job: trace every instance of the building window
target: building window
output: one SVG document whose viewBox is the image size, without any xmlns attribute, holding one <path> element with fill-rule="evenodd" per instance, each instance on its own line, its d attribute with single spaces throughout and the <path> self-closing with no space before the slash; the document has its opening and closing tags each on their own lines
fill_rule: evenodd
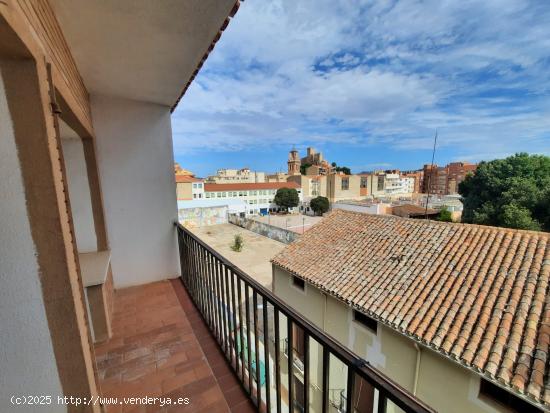
<svg viewBox="0 0 550 413">
<path fill-rule="evenodd" d="M 368 181 L 367 177 L 361 177 L 360 182 L 360 188 L 367 188 L 368 186 Z"/>
<path fill-rule="evenodd" d="M 197 194 L 193 194 L 193 198 L 196 198 L 197 196 Z"/>
<path fill-rule="evenodd" d="M 210 198 L 210 193 L 206 192 L 208 193 L 205 193 L 205 197 L 208 198 Z"/>
<path fill-rule="evenodd" d="M 349 179 L 347 178 L 345 178 L 341 180 L 341 190 L 349 190 Z"/>
<path fill-rule="evenodd" d="M 303 291 L 305 290 L 305 284 L 304 280 L 298 277 L 294 276 L 293 275 L 292 281 L 292 285 L 299 289 Z"/>
<path fill-rule="evenodd" d="M 354 309 L 353 313 L 353 317 L 354 321 L 360 324 L 364 327 L 376 334 L 377 332 L 377 322 L 373 319 L 362 313 Z"/>
<path fill-rule="evenodd" d="M 492 400 L 510 409 L 515 412 L 530 413 L 542 413 L 542 410 L 539 409 L 502 388 L 484 379 L 480 379 L 480 386 L 479 395 Z"/>
</svg>

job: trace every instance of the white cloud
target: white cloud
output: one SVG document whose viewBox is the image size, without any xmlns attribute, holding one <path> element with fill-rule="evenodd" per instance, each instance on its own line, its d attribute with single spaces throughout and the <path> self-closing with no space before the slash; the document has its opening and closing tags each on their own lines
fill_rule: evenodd
<svg viewBox="0 0 550 413">
<path fill-rule="evenodd" d="M 550 105 L 550 10 L 544 1 L 505 0 L 475 1 L 334 1 L 324 0 L 278 1 L 246 0 L 173 116 L 176 154 L 207 148 L 214 150 L 238 150 L 255 145 L 305 144 L 311 142 L 352 142 L 357 145 L 386 144 L 402 150 L 430 148 L 434 128 L 440 129 L 441 145 L 465 157 L 522 150 L 544 151 L 550 144 Z"/>
</svg>

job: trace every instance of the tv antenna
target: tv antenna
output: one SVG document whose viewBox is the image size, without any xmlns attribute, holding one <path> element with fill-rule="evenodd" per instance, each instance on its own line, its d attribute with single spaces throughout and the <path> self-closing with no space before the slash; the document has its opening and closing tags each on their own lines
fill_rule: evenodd
<svg viewBox="0 0 550 413">
<path fill-rule="evenodd" d="M 438 133 L 437 128 L 435 132 L 434 141 L 432 155 L 431 165 L 430 169 L 430 173 L 428 177 L 428 191 L 426 200 L 425 213 L 425 218 L 427 221 L 428 217 L 428 208 L 430 196 L 431 184 L 431 178 L 433 173 L 434 161 L 435 156 Z"/>
</svg>

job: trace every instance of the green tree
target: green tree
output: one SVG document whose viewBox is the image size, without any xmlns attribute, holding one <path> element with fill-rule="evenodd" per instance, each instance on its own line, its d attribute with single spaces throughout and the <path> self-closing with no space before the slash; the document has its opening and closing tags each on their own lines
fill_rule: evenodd
<svg viewBox="0 0 550 413">
<path fill-rule="evenodd" d="M 299 205 L 299 196 L 297 191 L 293 188 L 279 188 L 274 198 L 274 203 L 280 207 L 288 211 L 289 208 L 296 207 Z"/>
<path fill-rule="evenodd" d="M 312 166 L 311 164 L 307 163 L 300 165 L 300 171 L 301 175 L 306 175 L 306 169 L 310 167 L 311 166 Z"/>
<path fill-rule="evenodd" d="M 481 162 L 474 174 L 469 174 L 459 186 L 459 190 L 464 206 L 462 217 L 462 222 L 522 229 L 550 231 L 550 157 L 541 155 L 529 155 L 525 153 L 520 153 L 504 159 L 499 159 L 488 162 Z"/>
<path fill-rule="evenodd" d="M 452 215 L 447 206 L 443 206 L 440 211 L 437 220 L 439 221 L 448 222 L 452 222 Z"/>
<path fill-rule="evenodd" d="M 328 198 L 321 196 L 317 196 L 317 197 L 312 199 L 310 202 L 310 206 L 316 215 L 321 215 L 329 210 L 329 202 Z"/>
<path fill-rule="evenodd" d="M 343 166 L 339 166 L 335 163 L 337 162 L 332 162 L 331 164 L 334 169 L 335 167 L 335 171 L 344 173 L 346 175 L 351 175 L 351 170 L 349 167 Z"/>
</svg>

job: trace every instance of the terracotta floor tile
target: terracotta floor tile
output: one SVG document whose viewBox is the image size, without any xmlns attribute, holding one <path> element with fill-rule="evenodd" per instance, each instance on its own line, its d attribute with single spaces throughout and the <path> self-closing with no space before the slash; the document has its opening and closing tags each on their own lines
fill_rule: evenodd
<svg viewBox="0 0 550 413">
<path fill-rule="evenodd" d="M 112 340 L 95 345 L 96 358 L 101 391 L 104 396 L 121 397 L 189 397 L 190 405 L 169 406 L 151 405 L 110 405 L 105 411 L 115 413 L 222 412 L 237 411 L 234 406 L 240 406 L 245 413 L 252 406 L 231 370 L 211 333 L 196 310 L 179 280 L 154 283 L 116 291 Z"/>
</svg>

